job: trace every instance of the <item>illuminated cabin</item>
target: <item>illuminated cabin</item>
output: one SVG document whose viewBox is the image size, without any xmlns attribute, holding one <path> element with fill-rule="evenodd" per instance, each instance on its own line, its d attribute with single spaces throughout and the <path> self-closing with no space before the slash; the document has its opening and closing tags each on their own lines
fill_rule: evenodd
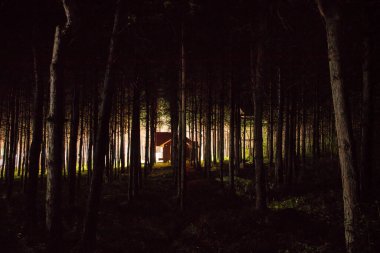
<svg viewBox="0 0 380 253">
<path fill-rule="evenodd" d="M 159 162 L 169 162 L 171 159 L 172 138 L 172 133 L 170 132 L 156 132 L 155 136 L 156 150 L 156 161 Z M 195 145 L 195 142 L 194 142 L 188 138 L 186 138 L 186 159 L 189 160 L 191 152 L 193 145 Z"/>
</svg>

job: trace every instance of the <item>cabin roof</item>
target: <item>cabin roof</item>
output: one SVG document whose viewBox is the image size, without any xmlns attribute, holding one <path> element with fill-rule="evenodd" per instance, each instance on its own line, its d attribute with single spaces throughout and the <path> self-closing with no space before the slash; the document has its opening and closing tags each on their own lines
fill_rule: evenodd
<svg viewBox="0 0 380 253">
<path fill-rule="evenodd" d="M 156 132 L 156 146 L 163 146 L 168 143 L 170 143 L 172 140 L 172 133 L 170 132 Z M 193 143 L 193 141 L 188 138 L 186 138 L 186 142 L 188 145 L 192 145 Z"/>
<path fill-rule="evenodd" d="M 172 136 L 172 133 L 170 132 L 157 132 L 155 133 L 156 141 L 156 146 L 161 146 L 170 140 L 171 140 Z"/>
</svg>

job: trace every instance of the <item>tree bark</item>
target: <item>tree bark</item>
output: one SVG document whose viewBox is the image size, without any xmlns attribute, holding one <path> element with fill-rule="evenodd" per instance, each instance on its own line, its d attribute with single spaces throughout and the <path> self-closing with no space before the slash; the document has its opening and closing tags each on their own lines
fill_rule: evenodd
<svg viewBox="0 0 380 253">
<path fill-rule="evenodd" d="M 223 180 L 224 158 L 224 125 L 225 121 L 224 114 L 224 96 L 223 83 L 222 85 L 219 107 L 219 132 L 219 159 L 220 181 L 223 186 Z"/>
<path fill-rule="evenodd" d="M 208 102 L 207 106 L 206 123 L 206 133 L 205 152 L 205 168 L 206 176 L 209 180 L 210 176 L 211 168 L 212 160 L 211 162 L 212 157 L 211 144 L 211 138 L 212 118 L 212 105 L 211 90 L 211 86 L 209 86 L 208 89 Z"/>
<path fill-rule="evenodd" d="M 150 142 L 150 165 L 149 163 L 150 170 L 152 169 L 156 162 L 156 132 L 157 104 L 157 99 L 154 95 L 151 100 L 151 104 L 150 113 L 151 113 L 150 118 L 150 137 L 151 135 Z"/>
<path fill-rule="evenodd" d="M 369 24 L 368 17 L 362 17 L 365 19 L 364 23 L 366 33 L 362 43 L 362 76 L 363 84 L 362 107 L 362 117 L 361 121 L 362 125 L 361 156 L 360 179 L 360 190 L 362 198 L 367 198 L 371 191 L 371 179 L 372 175 L 371 170 L 371 162 L 372 158 L 371 149 L 371 139 L 372 125 L 371 123 L 372 107 L 371 103 L 372 99 L 372 89 L 370 71 L 371 61 L 371 49 L 369 33 L 368 29 Z"/>
<path fill-rule="evenodd" d="M 278 90 L 277 94 L 278 98 L 278 109 L 277 122 L 276 143 L 276 147 L 275 168 L 275 177 L 276 187 L 280 186 L 283 182 L 282 152 L 283 126 L 283 100 L 281 83 L 281 79 L 280 68 L 278 71 Z"/>
<path fill-rule="evenodd" d="M 274 136 L 273 125 L 274 125 L 273 121 L 273 93 L 272 82 L 270 85 L 270 101 L 269 124 L 269 128 L 268 132 L 269 138 L 268 144 L 269 148 L 269 168 L 272 169 L 273 167 L 274 148 L 273 145 L 273 134 Z"/>
<path fill-rule="evenodd" d="M 254 130 L 255 166 L 256 188 L 256 209 L 263 210 L 267 208 L 266 197 L 266 180 L 263 161 L 263 143 L 262 130 L 263 108 L 263 98 L 264 76 L 265 43 L 265 39 L 267 31 L 267 4 L 265 0 L 261 0 L 258 4 L 259 13 L 258 14 L 258 35 L 256 55 L 255 81 L 254 84 L 254 107 L 255 123 Z M 253 80 L 253 76 L 250 78 Z M 252 62 L 253 58 L 251 58 Z"/>
<path fill-rule="evenodd" d="M 229 190 L 232 195 L 235 191 L 235 180 L 234 175 L 235 177 L 235 149 L 234 151 L 235 145 L 235 121 L 236 123 L 235 116 L 235 111 L 236 113 L 235 106 L 235 96 L 234 89 L 232 84 L 232 80 L 229 81 L 231 81 L 230 88 L 230 117 L 229 138 Z"/>
<path fill-rule="evenodd" d="M 145 137 L 145 154 L 144 173 L 144 177 L 146 178 L 148 173 L 149 161 L 149 132 L 150 134 L 149 127 L 149 123 L 150 119 L 149 114 L 150 116 L 149 107 L 149 96 L 148 85 L 146 85 L 145 96 L 146 102 L 146 106 L 145 125 L 145 132 L 146 136 Z M 151 138 L 153 137 L 152 135 Z"/>
<path fill-rule="evenodd" d="M 347 252 L 351 253 L 360 252 L 357 239 L 359 211 L 358 208 L 357 183 L 356 172 L 354 165 L 352 127 L 348 119 L 348 110 L 346 106 L 346 99 L 344 95 L 345 88 L 343 83 L 340 53 L 340 31 L 341 20 L 338 1 L 326 1 L 318 0 L 317 3 L 321 14 L 325 21 L 327 38 L 328 52 L 329 60 L 330 78 L 335 116 L 335 121 L 337 133 L 339 156 L 342 180 L 344 211 L 344 219 L 345 235 Z"/>
<path fill-rule="evenodd" d="M 73 96 L 71 116 L 70 136 L 69 151 L 69 163 L 68 167 L 69 187 L 69 197 L 68 201 L 70 206 L 73 206 L 75 201 L 76 185 L 76 181 L 77 159 L 77 143 L 78 139 L 79 119 L 79 90 L 78 86 L 74 84 L 75 86 L 73 90 Z"/>
<path fill-rule="evenodd" d="M 96 240 L 96 233 L 98 213 L 102 187 L 103 173 L 105 165 L 104 160 L 107 144 L 107 137 L 109 130 L 109 124 L 113 92 L 113 83 L 111 79 L 113 75 L 113 67 L 116 39 L 119 21 L 119 17 L 121 1 L 118 0 L 116 6 L 111 37 L 110 40 L 108 57 L 104 79 L 102 97 L 99 114 L 99 120 L 97 128 L 95 147 L 94 164 L 93 174 L 91 182 L 89 195 L 87 204 L 87 208 L 84 223 L 84 229 L 82 241 L 82 245 L 85 252 L 93 252 Z"/>
<path fill-rule="evenodd" d="M 13 90 L 11 97 L 10 107 L 11 113 L 9 144 L 7 163 L 6 178 L 6 199 L 9 200 L 11 199 L 13 192 L 14 182 L 14 178 L 16 162 L 16 157 L 18 137 L 19 117 L 19 107 L 18 94 Z"/>
<path fill-rule="evenodd" d="M 140 142 L 140 89 L 136 83 L 134 89 L 133 102 L 133 106 L 132 110 L 133 110 L 132 120 L 131 141 L 131 154 L 130 161 L 131 159 L 130 172 L 130 181 L 129 194 L 129 198 L 132 199 L 139 193 L 139 172 L 141 169 L 141 165 Z"/>
<path fill-rule="evenodd" d="M 47 130 L 48 134 L 47 141 L 48 145 L 47 160 L 47 179 L 46 202 L 46 224 L 49 235 L 49 244 L 48 248 L 52 250 L 57 247 L 59 247 L 61 240 L 62 227 L 61 220 L 61 192 L 62 170 L 64 163 L 63 159 L 64 149 L 64 86 L 62 80 L 62 56 L 64 47 L 63 34 L 63 29 L 57 25 L 55 33 L 55 37 L 53 51 L 53 55 L 50 67 L 50 99 L 48 116 L 47 121 Z"/>
<path fill-rule="evenodd" d="M 178 110 L 178 91 L 177 87 L 176 87 L 171 90 L 170 99 L 170 119 L 172 135 L 171 151 L 171 166 L 173 167 L 174 175 L 174 183 L 177 188 L 177 194 L 179 194 L 178 179 L 179 162 L 178 141 L 178 126 L 179 120 L 178 115 L 179 117 Z"/>
<path fill-rule="evenodd" d="M 124 103 L 125 97 L 125 91 L 124 87 L 122 87 L 120 97 L 121 101 L 120 116 L 120 164 L 121 168 L 120 169 L 120 173 L 124 173 L 125 171 L 125 123 L 124 112 L 125 101 Z"/>
<path fill-rule="evenodd" d="M 185 96 L 186 90 L 186 65 L 184 41 L 184 25 L 182 22 L 181 41 L 181 71 L 180 94 L 180 119 L 179 124 L 180 146 L 180 169 L 181 173 L 180 182 L 180 196 L 179 200 L 180 210 L 183 211 L 185 203 L 186 179 L 186 145 L 187 147 L 186 140 L 186 94 Z"/>
<path fill-rule="evenodd" d="M 35 88 L 34 92 L 33 109 L 33 119 L 32 126 L 33 132 L 32 141 L 29 152 L 29 179 L 27 185 L 27 198 L 26 209 L 29 215 L 26 216 L 27 220 L 26 222 L 27 226 L 27 230 L 33 229 L 36 221 L 36 202 L 38 182 L 38 176 L 40 161 L 40 155 L 42 146 L 43 134 L 43 108 L 44 86 L 42 81 L 40 78 L 40 71 L 36 46 L 33 46 L 33 60 Z"/>
<path fill-rule="evenodd" d="M 305 92 L 303 87 L 302 96 L 302 170 L 304 170 L 306 165 L 306 144 L 307 120 L 307 112 L 305 102 Z"/>
</svg>

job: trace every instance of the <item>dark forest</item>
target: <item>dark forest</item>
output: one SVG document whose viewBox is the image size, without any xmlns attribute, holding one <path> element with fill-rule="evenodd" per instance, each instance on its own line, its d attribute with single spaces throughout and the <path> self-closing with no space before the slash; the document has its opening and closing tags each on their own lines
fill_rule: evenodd
<svg viewBox="0 0 380 253">
<path fill-rule="evenodd" d="M 44 0 L 0 0 L 0 204 L 0 252 L 9 253 L 175 252 L 202 253 L 264 252 L 347 253 L 380 252 L 380 133 L 380 21 L 380 0 Z"/>
</svg>

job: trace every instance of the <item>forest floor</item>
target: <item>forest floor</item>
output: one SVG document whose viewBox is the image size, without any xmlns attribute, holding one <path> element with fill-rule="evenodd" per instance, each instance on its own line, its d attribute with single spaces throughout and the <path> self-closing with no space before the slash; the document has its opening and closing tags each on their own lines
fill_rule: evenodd
<svg viewBox="0 0 380 253">
<path fill-rule="evenodd" d="M 97 252 L 111 253 L 122 252 L 267 252 L 283 253 L 288 252 L 344 252 L 343 215 L 339 176 L 338 164 L 322 161 L 318 166 L 308 169 L 302 181 L 306 183 L 282 189 L 269 195 L 269 209 L 263 213 L 255 211 L 251 179 L 253 174 L 252 169 L 240 170 L 236 182 L 237 196 L 228 195 L 219 181 L 206 179 L 198 172 L 190 170 L 188 174 L 188 180 L 185 211 L 179 212 L 171 168 L 154 169 L 145 182 L 142 192 L 131 202 L 127 202 L 127 176 L 120 180 L 105 184 L 99 218 Z M 23 236 L 21 218 L 17 215 L 22 215 L 22 194 L 15 196 L 14 201 L 10 204 L 0 199 L 0 252 L 45 252 L 44 235 L 42 231 L 31 238 Z M 380 252 L 380 218 L 379 200 L 371 202 L 363 208 L 365 214 L 361 222 L 363 242 L 363 252 Z M 65 241 L 64 252 L 68 252 L 75 247 L 78 241 L 84 210 L 84 204 L 80 204 L 75 210 L 64 210 Z M 87 196 L 79 195 L 79 199 L 84 201 Z"/>
</svg>

